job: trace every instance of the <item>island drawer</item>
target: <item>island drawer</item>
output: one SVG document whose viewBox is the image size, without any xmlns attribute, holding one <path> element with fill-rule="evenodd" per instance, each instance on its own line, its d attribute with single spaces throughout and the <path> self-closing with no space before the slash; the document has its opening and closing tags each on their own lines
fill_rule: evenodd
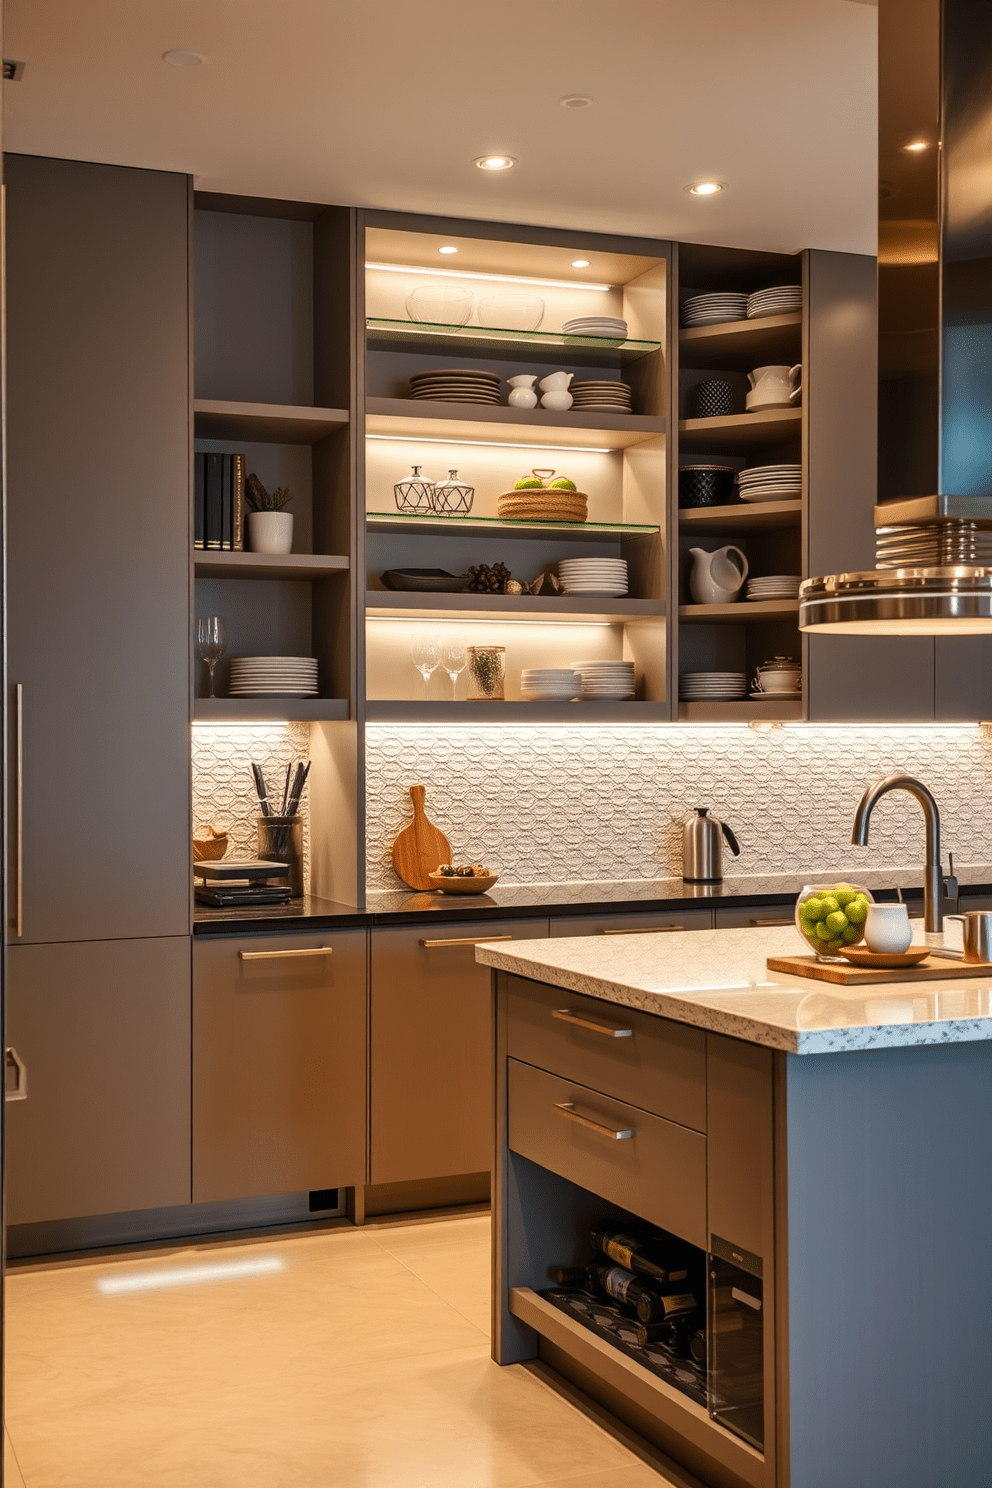
<svg viewBox="0 0 992 1488">
<path fill-rule="evenodd" d="M 704 1031 L 647 1013 L 567 992 L 511 975 L 507 977 L 507 1054 L 698 1131 L 706 1131 L 706 1072 Z"/>
<path fill-rule="evenodd" d="M 706 1207 L 706 1140 L 704 1135 L 512 1058 L 508 1060 L 508 1145 L 513 1151 L 597 1195 L 705 1249 L 707 1244 Z"/>
</svg>

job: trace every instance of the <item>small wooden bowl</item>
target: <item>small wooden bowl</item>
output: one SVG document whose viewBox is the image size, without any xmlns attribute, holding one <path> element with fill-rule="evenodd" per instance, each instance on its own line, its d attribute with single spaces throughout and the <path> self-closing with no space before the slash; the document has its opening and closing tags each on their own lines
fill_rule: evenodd
<svg viewBox="0 0 992 1488">
<path fill-rule="evenodd" d="M 500 874 L 492 874 L 485 878 L 475 877 L 470 878 L 445 876 L 433 872 L 429 877 L 432 885 L 443 893 L 468 895 L 486 893 L 497 881 Z"/>
<path fill-rule="evenodd" d="M 860 947 L 838 948 L 838 953 L 853 965 L 871 969 L 896 969 L 919 965 L 930 953 L 930 947 L 916 947 L 901 953 L 875 953 Z"/>
</svg>

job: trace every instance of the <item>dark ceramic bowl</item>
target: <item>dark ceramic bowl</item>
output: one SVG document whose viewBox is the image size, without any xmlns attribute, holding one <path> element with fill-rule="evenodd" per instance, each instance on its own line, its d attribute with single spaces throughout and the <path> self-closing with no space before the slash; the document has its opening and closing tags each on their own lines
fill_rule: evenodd
<svg viewBox="0 0 992 1488">
<path fill-rule="evenodd" d="M 679 508 L 690 508 L 727 505 L 739 503 L 740 499 L 735 483 L 735 469 L 728 466 L 708 464 L 685 466 L 679 468 Z"/>
<path fill-rule="evenodd" d="M 694 391 L 696 417 L 705 418 L 728 416 L 733 413 L 734 392 L 731 382 L 720 379 L 713 379 L 697 385 Z"/>
</svg>

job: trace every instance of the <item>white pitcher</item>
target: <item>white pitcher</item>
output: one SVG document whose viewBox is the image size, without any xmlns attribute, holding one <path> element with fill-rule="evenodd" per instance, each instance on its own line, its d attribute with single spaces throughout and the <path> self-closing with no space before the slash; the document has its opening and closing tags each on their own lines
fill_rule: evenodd
<svg viewBox="0 0 992 1488">
<path fill-rule="evenodd" d="M 508 402 L 510 406 L 525 408 L 532 408 L 537 405 L 538 397 L 534 387 L 536 380 L 536 375 L 527 375 L 522 374 L 506 379 L 512 390 L 508 396 Z"/>
<path fill-rule="evenodd" d="M 746 410 L 751 411 L 794 406 L 801 395 L 802 389 L 800 379 L 802 372 L 801 363 L 790 368 L 784 365 L 759 367 L 748 373 L 751 390 L 746 396 Z"/>
<path fill-rule="evenodd" d="M 567 391 L 575 374 L 562 371 L 558 371 L 544 377 L 539 384 L 542 393 L 563 391 Z"/>
<path fill-rule="evenodd" d="M 689 586 L 693 599 L 699 604 L 716 604 L 736 602 L 748 573 L 748 563 L 745 555 L 739 548 L 729 545 L 712 553 L 700 548 L 689 549 L 692 565 L 689 577 Z"/>
</svg>

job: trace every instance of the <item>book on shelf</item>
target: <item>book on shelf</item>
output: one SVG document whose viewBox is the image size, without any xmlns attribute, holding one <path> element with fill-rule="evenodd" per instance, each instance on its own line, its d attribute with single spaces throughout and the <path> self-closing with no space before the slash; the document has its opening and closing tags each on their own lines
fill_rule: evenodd
<svg viewBox="0 0 992 1488">
<path fill-rule="evenodd" d="M 218 551 L 242 551 L 244 547 L 244 513 L 245 457 L 242 453 L 222 454 L 198 452 L 195 457 L 194 504 L 194 548 Z"/>
</svg>

